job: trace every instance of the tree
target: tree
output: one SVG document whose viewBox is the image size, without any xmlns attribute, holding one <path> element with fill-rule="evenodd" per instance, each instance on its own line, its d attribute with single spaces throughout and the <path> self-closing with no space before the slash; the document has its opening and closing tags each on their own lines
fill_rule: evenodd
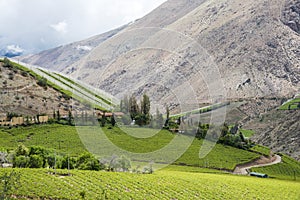
<svg viewBox="0 0 300 200">
<path fill-rule="evenodd" d="M 72 125 L 72 120 L 73 118 L 72 113 L 69 109 L 68 114 L 68 124 L 71 125 Z"/>
<path fill-rule="evenodd" d="M 150 98 L 145 94 L 144 94 L 142 99 L 141 102 L 141 118 L 140 122 L 141 120 L 141 125 L 148 125 L 150 122 L 150 107 L 151 109 Z"/>
<path fill-rule="evenodd" d="M 111 119 L 111 125 L 114 127 L 116 123 L 115 116 L 116 115 L 112 114 Z"/>
<path fill-rule="evenodd" d="M 29 167 L 32 168 L 42 168 L 43 166 L 43 158 L 39 155 L 31 155 L 30 158 L 29 163 Z"/>
<path fill-rule="evenodd" d="M 150 102 L 150 98 L 145 94 L 144 93 L 141 103 L 141 113 L 145 115 L 149 115 L 150 113 L 150 106 L 151 108 Z"/>
<path fill-rule="evenodd" d="M 105 117 L 106 113 L 104 110 L 102 117 L 101 118 L 101 127 L 105 127 L 106 121 L 106 115 Z"/>
<path fill-rule="evenodd" d="M 169 106 L 166 105 L 166 120 L 164 126 L 164 127 L 168 127 L 169 125 L 169 117 L 170 113 Z"/>
<path fill-rule="evenodd" d="M 12 67 L 11 63 L 9 59 L 5 57 L 3 61 L 4 65 L 2 66 L 10 68 Z"/>
<path fill-rule="evenodd" d="M 137 103 L 137 101 L 134 95 L 132 95 L 129 100 L 129 109 L 130 115 L 132 120 L 136 119 L 136 118 L 140 113 L 139 107 Z"/>
<path fill-rule="evenodd" d="M 95 156 L 87 152 L 82 154 L 81 154 L 77 160 L 77 168 L 81 170 L 93 170 L 98 171 L 102 169 L 104 168 L 100 165 L 100 164 L 99 160 L 98 160 L 94 157 Z"/>
<path fill-rule="evenodd" d="M 221 137 L 223 137 L 227 135 L 229 131 L 229 128 L 227 124 L 225 123 L 224 123 L 221 129 Z"/>
<path fill-rule="evenodd" d="M 57 115 L 56 113 L 57 121 L 60 121 L 61 117 L 60 115 L 60 111 L 58 109 L 57 111 Z"/>
<path fill-rule="evenodd" d="M 22 156 L 20 155 L 25 156 L 29 155 L 29 150 L 25 145 L 22 144 L 18 145 L 18 146 L 15 151 L 15 155 L 18 156 Z"/>
</svg>

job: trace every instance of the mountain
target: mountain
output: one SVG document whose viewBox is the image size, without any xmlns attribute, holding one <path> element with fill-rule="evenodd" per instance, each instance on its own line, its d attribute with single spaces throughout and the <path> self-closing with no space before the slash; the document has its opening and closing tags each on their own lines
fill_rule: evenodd
<svg viewBox="0 0 300 200">
<path fill-rule="evenodd" d="M 240 120 L 244 122 L 245 126 L 255 129 L 257 133 L 256 140 L 290 154 L 289 151 L 300 152 L 289 148 L 290 141 L 289 131 L 293 135 L 299 133 L 298 111 L 289 112 L 276 110 L 283 100 L 299 93 L 300 83 L 300 42 L 299 38 L 300 22 L 300 0 L 276 0 L 272 1 L 260 0 L 243 1 L 239 0 L 169 0 L 143 18 L 109 33 L 53 49 L 21 59 L 26 62 L 62 72 L 112 94 L 119 98 L 132 93 L 139 95 L 147 93 L 156 106 L 163 110 L 163 104 L 170 104 L 174 110 L 187 111 L 206 103 L 211 103 L 228 100 L 233 101 L 240 100 L 243 105 L 228 112 L 236 112 Z M 272 116 L 280 112 L 288 112 L 275 119 L 278 125 L 270 126 L 271 118 L 260 126 L 254 122 L 264 115 Z M 293 145 L 298 150 L 300 145 L 298 141 L 293 139 Z M 272 143 L 272 138 L 277 138 L 278 142 Z M 289 137 L 286 141 L 281 137 Z M 285 136 L 280 135 L 283 130 Z"/>
<path fill-rule="evenodd" d="M 156 100 L 167 102 L 174 100 L 174 95 L 171 95 L 171 91 L 177 95 L 181 91 L 185 91 L 183 85 L 189 87 L 188 95 L 196 96 L 201 103 L 211 101 L 208 93 L 211 89 L 208 85 L 209 80 L 220 79 L 219 85 L 223 85 L 228 98 L 232 99 L 268 96 L 291 96 L 299 90 L 300 68 L 299 63 L 299 34 L 291 25 L 290 16 L 296 15 L 292 8 L 299 6 L 299 1 L 278 1 L 272 2 L 261 0 L 244 2 L 239 0 L 225 0 L 221 1 L 213 0 L 206 1 L 180 0 L 169 0 L 151 13 L 134 23 L 113 31 L 79 42 L 49 50 L 23 59 L 23 61 L 64 72 L 72 76 L 120 97 L 127 93 L 140 93 L 147 92 Z M 210 74 L 209 70 L 220 73 Z"/>
</svg>

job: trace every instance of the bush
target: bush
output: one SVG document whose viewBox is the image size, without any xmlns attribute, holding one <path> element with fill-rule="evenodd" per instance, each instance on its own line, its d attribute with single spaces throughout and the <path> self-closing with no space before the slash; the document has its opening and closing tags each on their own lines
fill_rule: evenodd
<svg viewBox="0 0 300 200">
<path fill-rule="evenodd" d="M 77 162 L 76 164 L 78 169 L 81 170 L 93 170 L 98 171 L 104 168 L 104 167 L 101 166 L 99 160 L 98 160 L 91 154 L 86 152 L 86 153 L 81 154 L 77 160 Z"/>
<path fill-rule="evenodd" d="M 25 146 L 23 144 L 19 144 L 21 145 L 18 145 L 17 149 L 15 150 L 15 154 L 16 158 L 18 156 L 25 156 L 29 155 L 29 149 Z"/>
<path fill-rule="evenodd" d="M 32 168 L 42 168 L 43 166 L 43 158 L 39 155 L 31 155 L 30 158 L 29 163 L 29 167 Z"/>
<path fill-rule="evenodd" d="M 20 168 L 24 168 L 28 167 L 30 162 L 30 158 L 28 156 L 24 156 L 23 155 L 15 157 L 13 164 L 14 167 Z"/>
<path fill-rule="evenodd" d="M 66 156 L 65 156 L 62 158 L 61 169 L 68 169 L 68 166 L 69 168 L 70 169 L 75 169 L 76 163 L 76 159 L 72 157 Z M 69 166 L 68 165 L 69 163 Z"/>
<path fill-rule="evenodd" d="M 43 77 L 41 78 L 39 78 L 37 82 L 38 85 L 42 87 L 47 88 L 47 79 Z"/>
</svg>

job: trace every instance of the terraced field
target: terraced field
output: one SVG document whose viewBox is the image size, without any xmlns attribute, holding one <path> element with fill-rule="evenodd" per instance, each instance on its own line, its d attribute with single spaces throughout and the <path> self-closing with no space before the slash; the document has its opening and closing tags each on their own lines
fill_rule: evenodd
<svg viewBox="0 0 300 200">
<path fill-rule="evenodd" d="M 282 199 L 295 200 L 300 198 L 300 183 L 296 182 L 268 179 L 263 179 L 220 174 L 211 174 L 165 171 L 159 171 L 153 174 L 110 173 L 106 172 L 82 171 L 71 171 L 71 176 L 66 176 L 68 171 L 57 171 L 58 175 L 54 175 L 45 169 L 14 169 L 21 174 L 21 188 L 10 193 L 20 198 L 41 199 L 81 199 L 84 195 L 84 199 L 158 199 L 236 199 Z M 0 169 L 0 176 L 4 173 L 11 169 Z"/>
<path fill-rule="evenodd" d="M 101 90 L 93 88 L 77 80 L 72 79 L 64 76 L 60 74 L 43 69 L 39 67 L 16 61 L 17 60 L 10 59 L 12 64 L 16 67 L 36 77 L 42 77 L 47 79 L 47 83 L 52 87 L 65 94 L 78 100 L 83 103 L 87 103 L 92 105 L 96 108 L 103 110 L 111 110 L 114 106 L 118 105 L 119 100 L 107 93 Z"/>
</svg>

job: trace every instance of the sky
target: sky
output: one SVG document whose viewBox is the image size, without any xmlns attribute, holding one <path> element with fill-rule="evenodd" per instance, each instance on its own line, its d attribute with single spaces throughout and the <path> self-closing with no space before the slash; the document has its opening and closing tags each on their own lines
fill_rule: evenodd
<svg viewBox="0 0 300 200">
<path fill-rule="evenodd" d="M 167 0 L 0 0 L 0 54 L 9 56 L 13 55 L 35 53 L 40 51 L 87 38 L 114 29 L 144 16 Z"/>
</svg>

